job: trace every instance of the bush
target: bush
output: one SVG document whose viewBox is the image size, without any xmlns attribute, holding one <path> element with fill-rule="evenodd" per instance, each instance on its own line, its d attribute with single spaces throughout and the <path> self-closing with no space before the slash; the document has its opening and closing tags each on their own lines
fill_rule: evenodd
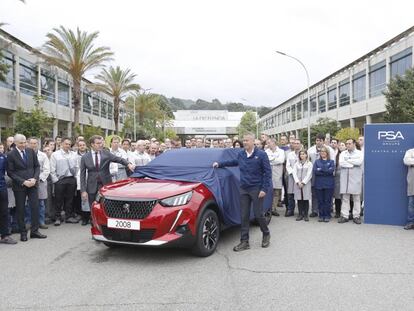
<svg viewBox="0 0 414 311">
<path fill-rule="evenodd" d="M 357 128 L 343 128 L 337 132 L 334 137 L 339 140 L 339 141 L 344 142 L 349 138 L 352 138 L 356 140 L 357 141 L 360 135 L 359 129 Z"/>
</svg>

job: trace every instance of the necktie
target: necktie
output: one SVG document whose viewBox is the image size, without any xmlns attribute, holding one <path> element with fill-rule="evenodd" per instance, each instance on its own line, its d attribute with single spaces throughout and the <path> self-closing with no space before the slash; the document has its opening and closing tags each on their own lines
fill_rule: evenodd
<svg viewBox="0 0 414 311">
<path fill-rule="evenodd" d="M 98 172 L 99 170 L 99 163 L 98 156 L 98 152 L 95 152 L 95 167 Z"/>
<path fill-rule="evenodd" d="M 25 151 L 24 150 L 22 151 L 23 159 L 26 166 L 27 164 L 27 156 Z"/>
</svg>

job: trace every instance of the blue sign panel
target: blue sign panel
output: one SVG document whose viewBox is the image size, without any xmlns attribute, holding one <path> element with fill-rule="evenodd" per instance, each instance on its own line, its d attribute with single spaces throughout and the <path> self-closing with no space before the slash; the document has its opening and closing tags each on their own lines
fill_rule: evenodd
<svg viewBox="0 0 414 311">
<path fill-rule="evenodd" d="M 365 208 L 364 217 L 365 223 L 377 224 L 400 225 L 405 225 L 407 216 L 407 206 L 408 202 L 407 193 L 407 167 L 404 165 L 403 160 L 406 150 L 414 148 L 414 124 L 369 124 L 365 126 L 365 140 L 364 183 L 364 204 Z"/>
</svg>

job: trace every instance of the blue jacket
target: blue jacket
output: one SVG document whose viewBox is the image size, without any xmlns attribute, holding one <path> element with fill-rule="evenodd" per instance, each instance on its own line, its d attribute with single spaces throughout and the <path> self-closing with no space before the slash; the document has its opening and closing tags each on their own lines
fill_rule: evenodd
<svg viewBox="0 0 414 311">
<path fill-rule="evenodd" d="M 7 163 L 7 157 L 3 154 L 0 153 L 0 191 L 4 191 L 5 189 L 7 192 L 7 187 L 5 179 L 5 175 Z"/>
<path fill-rule="evenodd" d="M 314 186 L 317 189 L 331 189 L 335 188 L 335 179 L 334 175 L 335 169 L 335 162 L 332 160 L 327 160 L 317 159 L 313 165 L 313 172 L 315 177 Z"/>
<path fill-rule="evenodd" d="M 264 151 L 257 148 L 254 148 L 253 154 L 248 158 L 246 152 L 243 148 L 238 154 L 237 160 L 224 161 L 219 163 L 219 167 L 234 166 L 239 166 L 240 172 L 240 186 L 242 189 L 249 190 L 259 189 L 267 193 L 272 182 L 272 176 L 270 164 L 267 154 Z"/>
</svg>

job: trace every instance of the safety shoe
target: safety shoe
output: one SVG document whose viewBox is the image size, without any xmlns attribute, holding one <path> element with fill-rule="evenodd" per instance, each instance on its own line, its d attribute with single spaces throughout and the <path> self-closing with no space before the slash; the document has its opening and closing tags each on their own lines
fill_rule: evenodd
<svg viewBox="0 0 414 311">
<path fill-rule="evenodd" d="M 246 250 L 250 249 L 249 242 L 247 241 L 241 241 L 238 245 L 233 248 L 233 251 L 237 252 Z"/>
<path fill-rule="evenodd" d="M 353 217 L 353 222 L 356 224 L 361 224 L 361 220 L 360 217 L 355 217 L 354 219 Z"/>
<path fill-rule="evenodd" d="M 413 230 L 414 228 L 414 223 L 410 223 L 412 224 L 408 224 L 403 228 L 406 230 Z"/>
<path fill-rule="evenodd" d="M 270 243 L 270 234 L 265 234 L 264 236 L 263 234 L 262 243 L 262 247 L 265 248 L 269 247 Z"/>
<path fill-rule="evenodd" d="M 344 217 L 341 216 L 338 221 L 338 223 L 344 223 L 348 222 L 348 219 Z"/>
</svg>

